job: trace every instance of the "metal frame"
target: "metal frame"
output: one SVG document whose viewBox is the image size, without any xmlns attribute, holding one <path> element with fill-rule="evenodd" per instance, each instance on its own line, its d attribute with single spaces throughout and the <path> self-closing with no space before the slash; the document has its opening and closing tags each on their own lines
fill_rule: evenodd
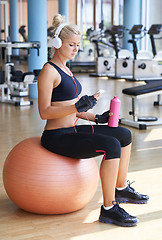
<svg viewBox="0 0 162 240">
<path fill-rule="evenodd" d="M 15 106 L 23 106 L 32 105 L 33 103 L 32 101 L 26 100 L 25 102 L 24 97 L 28 97 L 28 93 L 27 88 L 29 82 L 28 82 L 23 81 L 20 87 L 20 83 L 13 83 L 10 81 L 11 75 L 10 73 L 11 71 L 10 67 L 15 65 L 11 62 L 11 56 L 13 47 L 14 48 L 19 48 L 17 49 L 24 48 L 28 48 L 26 49 L 35 48 L 36 48 L 38 52 L 40 47 L 40 42 L 28 42 L 16 43 L 9 42 L 5 43 L 0 43 L 0 48 L 4 47 L 5 49 L 5 82 L 4 84 L 0 84 L 1 93 L 0 102 L 4 103 L 8 103 L 15 104 Z M 34 80 L 34 72 L 32 78 L 31 82 L 35 81 Z M 5 95 L 5 89 L 7 89 L 7 93 Z"/>
<path fill-rule="evenodd" d="M 155 121 L 138 121 L 138 117 L 139 109 L 138 100 L 144 98 L 151 96 L 157 95 L 157 100 L 156 105 L 162 105 L 162 103 L 160 103 L 161 93 L 162 95 L 162 90 L 157 91 L 143 94 L 137 96 L 129 95 L 126 96 L 131 97 L 132 101 L 132 108 L 131 115 L 133 116 L 133 120 L 125 119 L 126 118 L 121 118 L 120 121 L 121 124 L 133 127 L 140 129 L 147 129 L 147 126 L 160 125 L 162 125 L 162 119 L 159 119 Z"/>
</svg>

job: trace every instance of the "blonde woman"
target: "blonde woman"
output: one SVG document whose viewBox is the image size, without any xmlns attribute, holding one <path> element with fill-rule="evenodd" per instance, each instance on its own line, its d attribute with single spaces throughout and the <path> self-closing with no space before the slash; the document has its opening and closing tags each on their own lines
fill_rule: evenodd
<svg viewBox="0 0 162 240">
<path fill-rule="evenodd" d="M 45 64 L 38 77 L 38 100 L 40 116 L 43 120 L 47 120 L 41 139 L 42 145 L 47 149 L 57 154 L 74 158 L 88 158 L 103 155 L 103 159 L 100 168 L 100 173 L 103 195 L 103 202 L 99 219 L 102 222 L 114 224 L 127 227 L 136 225 L 138 221 L 137 217 L 132 216 L 119 206 L 118 202 L 146 203 L 150 197 L 137 193 L 127 182 L 127 174 L 130 157 L 131 145 L 131 132 L 127 129 L 122 127 L 112 128 L 102 124 L 108 122 L 109 115 L 109 111 L 102 114 L 93 114 L 87 111 L 92 108 L 97 104 L 97 100 L 101 97 L 99 92 L 91 96 L 81 96 L 82 86 L 66 65 L 68 59 L 72 60 L 77 53 L 80 45 L 81 33 L 77 25 L 65 22 L 65 18 L 58 13 L 53 19 L 54 34 L 53 37 L 54 55 L 52 59 Z M 94 124 L 80 125 L 75 124 L 78 117 L 95 123 Z"/>
</svg>

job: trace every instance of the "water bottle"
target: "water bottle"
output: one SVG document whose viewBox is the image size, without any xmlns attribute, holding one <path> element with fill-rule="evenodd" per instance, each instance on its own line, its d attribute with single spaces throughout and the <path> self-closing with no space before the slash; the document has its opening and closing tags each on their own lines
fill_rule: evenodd
<svg viewBox="0 0 162 240">
<path fill-rule="evenodd" d="M 111 100 L 110 105 L 110 114 L 108 122 L 108 126 L 113 127 L 118 127 L 118 123 L 120 114 L 120 101 L 118 97 L 116 96 Z"/>
</svg>

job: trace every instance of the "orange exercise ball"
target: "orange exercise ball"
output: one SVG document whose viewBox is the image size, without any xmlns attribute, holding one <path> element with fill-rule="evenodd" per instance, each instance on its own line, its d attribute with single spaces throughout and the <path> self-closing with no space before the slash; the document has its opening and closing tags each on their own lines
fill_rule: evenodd
<svg viewBox="0 0 162 240">
<path fill-rule="evenodd" d="M 99 176 L 96 162 L 93 158 L 87 159 L 75 159 L 55 154 L 42 147 L 40 143 L 40 137 L 32 137 L 24 140 L 15 146 L 10 152 L 5 161 L 3 171 L 3 180 L 5 189 L 9 197 L 17 206 L 26 211 L 41 214 L 60 214 L 72 212 L 82 208 L 91 200 L 95 193 L 97 188 Z"/>
</svg>

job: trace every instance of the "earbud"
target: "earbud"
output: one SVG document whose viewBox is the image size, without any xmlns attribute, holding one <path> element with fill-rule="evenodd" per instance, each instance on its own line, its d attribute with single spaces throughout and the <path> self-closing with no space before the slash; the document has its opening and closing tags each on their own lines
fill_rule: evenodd
<svg viewBox="0 0 162 240">
<path fill-rule="evenodd" d="M 59 35 L 64 26 L 69 25 L 66 23 L 62 23 L 62 25 L 61 23 L 57 29 L 56 29 L 54 37 L 52 40 L 52 44 L 54 48 L 59 49 L 62 45 L 62 41 L 59 37 Z"/>
</svg>

